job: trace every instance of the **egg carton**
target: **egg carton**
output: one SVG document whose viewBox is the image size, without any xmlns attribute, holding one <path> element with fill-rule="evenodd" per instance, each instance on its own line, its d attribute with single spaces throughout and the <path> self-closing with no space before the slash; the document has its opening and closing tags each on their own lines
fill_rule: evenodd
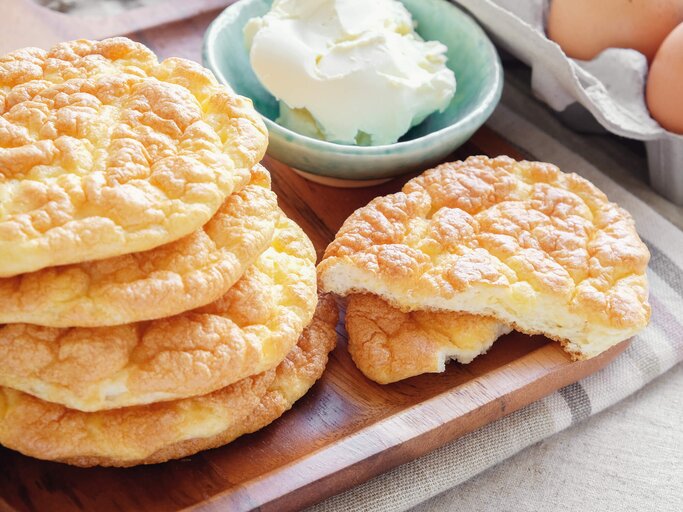
<svg viewBox="0 0 683 512">
<path fill-rule="evenodd" d="M 594 131 L 597 125 L 610 132 L 627 138 L 644 141 L 647 151 L 651 185 L 660 194 L 678 205 L 683 205 L 683 169 L 678 169 L 683 163 L 683 136 L 666 131 L 649 115 L 644 95 L 648 66 L 645 56 L 635 50 L 611 48 L 604 51 L 590 62 L 568 58 L 559 46 L 545 36 L 545 21 L 550 0 L 452 0 L 466 9 L 489 31 L 500 46 L 532 68 L 532 93 L 553 108 L 570 126 L 583 131 Z"/>
</svg>

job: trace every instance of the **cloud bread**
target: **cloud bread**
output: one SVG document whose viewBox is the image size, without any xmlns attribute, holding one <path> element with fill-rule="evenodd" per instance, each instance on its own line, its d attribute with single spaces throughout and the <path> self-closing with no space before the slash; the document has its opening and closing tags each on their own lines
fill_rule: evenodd
<svg viewBox="0 0 683 512">
<path fill-rule="evenodd" d="M 174 315 L 212 302 L 222 296 L 270 244 L 279 214 L 276 195 L 270 190 L 270 175 L 258 164 L 252 172 L 250 184 L 238 193 L 231 195 L 207 224 L 184 238 L 150 250 L 96 261 L 49 268 L 9 278 L 0 278 L 0 323 L 21 322 L 56 327 L 118 325 Z"/>
<path fill-rule="evenodd" d="M 371 294 L 351 294 L 348 298 L 345 320 L 348 337 L 348 349 L 357 367 L 369 378 L 381 384 L 386 384 L 424 373 L 444 372 L 447 360 L 453 359 L 465 364 L 487 351 L 497 338 L 512 331 L 508 325 L 493 318 L 453 312 L 419 311 L 405 313 L 393 307 L 381 298 Z"/>
<path fill-rule="evenodd" d="M 6 277 L 50 266 L 81 262 L 151 249 L 187 235 L 207 222 L 229 195 L 246 184 L 251 167 L 262 158 L 267 142 L 267 130 L 250 101 L 218 83 L 210 72 L 194 62 L 175 58 L 159 62 L 149 49 L 124 37 L 97 41 L 78 40 L 58 45 L 48 51 L 28 47 L 0 58 L 0 276 Z"/>
<path fill-rule="evenodd" d="M 247 378 L 207 395 L 142 406 L 88 413 L 68 409 L 8 388 L 0 388 L 0 444 L 33 457 L 63 462 L 79 466 L 127 466 L 156 463 L 191 455 L 199 451 L 223 445 L 244 434 L 259 430 L 279 417 L 315 383 L 325 369 L 328 354 L 336 343 L 337 310 L 331 297 L 321 297 L 316 314 L 311 323 L 301 335 L 296 346 L 276 368 Z"/>
<path fill-rule="evenodd" d="M 493 316 L 522 332 L 547 336 L 562 342 L 565 349 L 578 359 L 592 357 L 646 327 L 650 313 L 646 272 L 650 253 L 637 235 L 632 217 L 588 181 L 574 174 L 565 174 L 551 164 L 513 160 L 507 157 L 472 157 L 463 162 L 446 163 L 408 182 L 399 193 L 376 199 L 350 216 L 328 248 L 318 270 L 322 289 L 344 295 L 354 292 L 375 293 L 403 311 L 430 310 L 454 311 Z"/>
<path fill-rule="evenodd" d="M 20 390 L 48 401 L 63 404 L 73 409 L 92 411 L 170 400 L 212 392 L 248 376 L 274 367 L 285 357 L 314 313 L 317 299 L 315 264 L 316 255 L 311 243 L 300 228 L 282 213 L 271 245 L 224 296 L 209 305 L 173 317 L 112 327 L 57 329 L 24 324 L 8 324 L 0 329 L 0 385 Z"/>
</svg>

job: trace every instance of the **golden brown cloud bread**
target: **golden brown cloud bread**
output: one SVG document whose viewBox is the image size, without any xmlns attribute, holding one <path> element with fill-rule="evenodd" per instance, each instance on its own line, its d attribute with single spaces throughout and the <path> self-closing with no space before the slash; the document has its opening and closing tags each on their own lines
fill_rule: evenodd
<svg viewBox="0 0 683 512">
<path fill-rule="evenodd" d="M 276 195 L 271 190 L 269 173 L 259 165 L 254 168 L 250 184 L 238 193 L 231 195 L 207 224 L 184 238 L 144 252 L 124 255 L 107 259 L 49 268 L 8 278 L 0 278 L 0 323 L 20 322 L 57 327 L 118 325 L 174 315 L 210 303 L 223 295 L 270 244 L 279 213 Z"/>
<path fill-rule="evenodd" d="M 32 48 L 18 50 L 0 58 L 0 276 L 9 276 L 50 266 L 80 262 L 147 250 L 183 237 L 207 222 L 228 196 L 248 182 L 249 169 L 262 158 L 267 142 L 267 130 L 249 100 L 218 84 L 211 73 L 195 63 L 181 59 L 168 59 L 160 63 L 149 49 L 124 37 L 97 41 L 78 40 L 58 45 L 48 51 Z"/>
<path fill-rule="evenodd" d="M 0 444 L 33 457 L 64 462 L 80 466 L 127 466 L 156 463 L 191 455 L 199 451 L 223 445 L 244 434 L 259 430 L 279 417 L 315 383 L 325 369 L 328 354 L 336 343 L 337 310 L 331 298 L 321 297 L 315 317 L 300 337 L 296 346 L 276 368 L 242 380 L 210 394 L 181 400 L 113 410 L 87 413 L 68 409 L 8 388 L 0 388 Z"/>
<path fill-rule="evenodd" d="M 354 292 L 375 293 L 403 311 L 433 309 L 493 316 L 528 334 L 540 333 L 563 342 L 564 347 L 577 358 L 590 358 L 647 326 L 650 312 L 646 271 L 650 253 L 637 235 L 632 217 L 586 180 L 574 174 L 565 174 L 549 163 L 517 162 L 509 158 L 472 157 L 463 162 L 443 164 L 408 182 L 399 193 L 378 198 L 351 215 L 327 249 L 318 271 L 322 289 L 344 295 Z"/>
<path fill-rule="evenodd" d="M 271 245 L 224 296 L 209 305 L 173 317 L 112 327 L 57 329 L 24 324 L 8 324 L 0 329 L 0 385 L 20 390 L 48 401 L 63 404 L 73 409 L 88 411 L 136 405 L 208 393 L 246 377 L 274 367 L 285 357 L 313 315 L 317 299 L 314 249 L 306 236 L 296 224 L 282 215 Z"/>
<path fill-rule="evenodd" d="M 497 338 L 512 331 L 509 326 L 491 317 L 452 312 L 418 311 L 405 313 L 395 308 L 379 297 L 371 294 L 353 294 L 348 297 L 345 321 L 348 338 L 348 349 L 357 367 L 369 378 L 381 384 L 386 384 L 424 373 L 444 372 L 447 361 L 453 358 L 464 365 L 487 351 Z"/>
</svg>

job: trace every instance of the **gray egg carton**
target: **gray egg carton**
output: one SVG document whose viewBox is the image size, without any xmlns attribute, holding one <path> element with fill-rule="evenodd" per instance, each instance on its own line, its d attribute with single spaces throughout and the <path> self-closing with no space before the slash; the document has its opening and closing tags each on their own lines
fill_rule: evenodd
<svg viewBox="0 0 683 512">
<path fill-rule="evenodd" d="M 683 205 L 683 136 L 666 131 L 651 117 L 645 104 L 644 91 L 648 68 L 646 58 L 636 50 L 609 48 L 591 61 L 581 61 L 568 58 L 557 44 L 546 37 L 544 27 L 549 0 L 454 0 L 470 11 L 491 34 L 499 45 L 532 68 L 532 90 L 537 97 L 546 103 L 574 128 L 593 132 L 596 122 L 607 131 L 627 138 L 644 141 L 647 151 L 651 185 L 658 193 L 679 205 Z"/>
</svg>

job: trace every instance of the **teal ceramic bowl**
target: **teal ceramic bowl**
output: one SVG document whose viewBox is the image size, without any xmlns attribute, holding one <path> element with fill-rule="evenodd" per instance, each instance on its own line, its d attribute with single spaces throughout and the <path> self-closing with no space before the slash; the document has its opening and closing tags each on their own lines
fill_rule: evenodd
<svg viewBox="0 0 683 512">
<path fill-rule="evenodd" d="M 273 0 L 240 0 L 224 10 L 208 28 L 204 38 L 203 56 L 204 64 L 213 71 L 219 81 L 230 85 L 236 92 L 253 100 L 255 108 L 263 116 L 269 131 L 268 154 L 305 174 L 307 178 L 320 182 L 341 186 L 360 186 L 372 184 L 408 172 L 425 169 L 442 160 L 471 136 L 489 118 L 500 98 L 503 79 L 501 64 L 495 48 L 484 32 L 470 16 L 445 0 L 401 0 L 417 22 L 417 31 L 425 40 L 438 40 L 447 46 L 448 65 L 455 73 L 457 85 L 454 97 L 446 110 L 432 115 L 419 125 L 413 128 L 396 143 L 382 146 L 357 146 L 332 143 L 301 135 L 275 123 L 279 113 L 278 102 L 260 83 L 251 69 L 243 35 L 243 27 L 251 17 L 261 16 L 269 11 Z"/>
</svg>

